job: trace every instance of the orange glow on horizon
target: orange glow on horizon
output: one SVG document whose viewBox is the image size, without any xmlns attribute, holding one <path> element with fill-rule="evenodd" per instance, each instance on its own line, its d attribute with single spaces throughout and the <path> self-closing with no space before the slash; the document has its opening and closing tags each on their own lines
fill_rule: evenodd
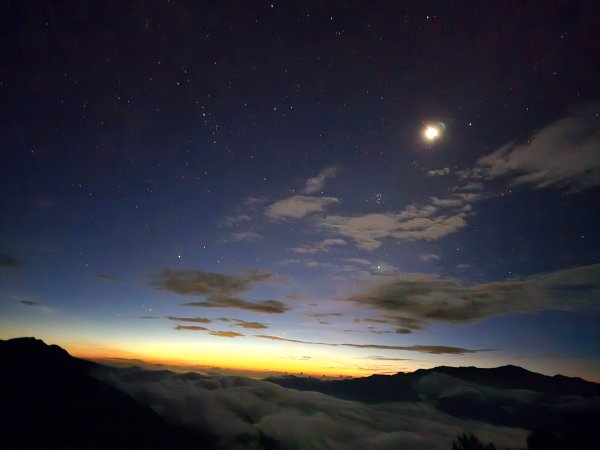
<svg viewBox="0 0 600 450">
<path fill-rule="evenodd" d="M 288 361 L 284 363 L 280 360 L 275 361 L 268 359 L 254 359 L 251 364 L 246 365 L 225 359 L 217 361 L 207 359 L 187 358 L 182 358 L 132 353 L 128 353 L 128 356 L 123 356 L 123 353 L 99 353 L 67 348 L 70 354 L 75 357 L 101 362 L 105 360 L 108 365 L 112 362 L 118 360 L 125 362 L 130 359 L 134 366 L 137 360 L 152 365 L 161 365 L 168 366 L 176 370 L 196 371 L 204 369 L 222 370 L 227 371 L 264 373 L 266 377 L 273 373 L 290 374 L 301 374 L 319 377 L 323 376 L 332 377 L 352 377 L 369 375 L 382 372 L 376 372 L 358 368 L 347 368 L 340 370 L 336 368 L 322 367 L 308 361 Z"/>
<path fill-rule="evenodd" d="M 183 370 L 196 371 L 221 369 L 225 371 L 248 372 L 259 374 L 263 373 L 267 376 L 274 373 L 289 374 L 302 374 L 319 377 L 323 376 L 332 377 L 349 377 L 366 376 L 374 374 L 396 373 L 406 368 L 386 368 L 382 370 L 371 370 L 361 366 L 360 362 L 354 361 L 350 358 L 339 365 L 344 367 L 337 367 L 330 365 L 324 366 L 322 359 L 283 359 L 277 355 L 281 350 L 270 352 L 256 346 L 253 352 L 238 351 L 216 352 L 209 347 L 204 348 L 202 354 L 184 349 L 175 349 L 166 345 L 162 348 L 125 350 L 104 347 L 82 346 L 77 344 L 65 345 L 65 349 L 73 356 L 84 359 L 109 362 L 132 360 L 132 365 L 136 364 L 135 359 L 151 365 L 161 365 L 170 366 L 175 370 Z M 416 366 L 407 370 L 411 371 L 420 368 Z M 337 361 L 341 359 L 338 354 Z"/>
<path fill-rule="evenodd" d="M 119 360 L 126 364 L 129 359 L 132 365 L 140 365 L 140 362 L 152 365 L 170 366 L 177 370 L 201 371 L 206 370 L 217 370 L 239 372 L 253 378 L 260 378 L 262 374 L 302 374 L 319 377 L 353 377 L 395 373 L 402 371 L 413 371 L 424 366 L 415 361 L 403 360 L 401 364 L 371 360 L 365 352 L 357 350 L 341 351 L 337 348 L 331 349 L 297 343 L 275 342 L 243 338 L 231 338 L 198 336 L 197 341 L 183 334 L 172 337 L 159 338 L 145 335 L 128 338 L 124 341 L 117 335 L 105 335 L 95 334 L 83 339 L 71 332 L 52 329 L 45 333 L 34 333 L 47 344 L 56 344 L 68 351 L 72 356 L 112 364 L 119 365 Z M 7 328 L 1 337 L 7 339 L 24 335 Z"/>
</svg>

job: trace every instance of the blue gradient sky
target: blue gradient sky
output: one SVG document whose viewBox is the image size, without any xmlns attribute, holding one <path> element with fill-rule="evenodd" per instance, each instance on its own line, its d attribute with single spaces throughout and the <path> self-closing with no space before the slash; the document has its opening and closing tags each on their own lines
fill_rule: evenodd
<svg viewBox="0 0 600 450">
<path fill-rule="evenodd" d="M 114 15 L 109 4 L 45 7 L 43 2 L 4 6 L 3 21 L 9 24 L 0 79 L 1 122 L 0 155 L 0 338 L 34 335 L 88 357 L 122 357 L 247 369 L 354 375 L 393 372 L 443 364 L 493 366 L 511 363 L 546 373 L 565 373 L 600 380 L 600 244 L 599 210 L 600 161 L 600 95 L 592 61 L 600 43 L 594 13 L 582 2 L 551 8 L 466 5 L 411 3 L 385 8 L 354 3 L 326 8 L 319 3 L 296 5 L 257 3 L 254 7 L 190 2 L 148 2 Z M 422 134 L 427 124 L 441 128 L 441 138 L 429 142 Z"/>
</svg>

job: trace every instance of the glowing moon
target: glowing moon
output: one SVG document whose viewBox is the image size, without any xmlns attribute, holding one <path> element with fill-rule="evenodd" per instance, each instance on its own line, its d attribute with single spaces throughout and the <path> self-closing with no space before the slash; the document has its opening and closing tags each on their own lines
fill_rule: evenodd
<svg viewBox="0 0 600 450">
<path fill-rule="evenodd" d="M 432 141 L 440 137 L 440 132 L 439 128 L 432 126 L 427 126 L 424 132 L 424 135 L 427 140 Z"/>
<path fill-rule="evenodd" d="M 442 122 L 438 122 L 440 123 L 426 125 L 423 131 L 423 136 L 426 141 L 431 142 L 436 141 L 442 137 L 442 133 L 445 128 L 445 124 Z"/>
</svg>

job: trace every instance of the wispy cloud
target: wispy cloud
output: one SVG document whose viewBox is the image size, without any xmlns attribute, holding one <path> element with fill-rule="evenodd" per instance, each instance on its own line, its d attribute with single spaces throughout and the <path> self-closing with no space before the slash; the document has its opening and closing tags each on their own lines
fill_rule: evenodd
<svg viewBox="0 0 600 450">
<path fill-rule="evenodd" d="M 372 264 L 373 263 L 369 260 L 364 258 L 345 258 L 342 260 L 350 263 L 365 266 L 371 266 Z"/>
<path fill-rule="evenodd" d="M 23 268 L 24 264 L 23 262 L 15 258 L 5 254 L 0 254 L 0 268 L 4 268 L 16 270 L 19 270 Z"/>
<path fill-rule="evenodd" d="M 404 210 L 396 213 L 375 213 L 359 216 L 327 216 L 318 221 L 321 227 L 330 232 L 351 239 L 359 248 L 370 251 L 374 250 L 381 246 L 383 239 L 392 239 L 398 241 L 429 240 L 436 240 L 455 232 L 467 225 L 465 218 L 467 213 L 463 211 L 452 211 L 440 210 L 436 205 L 426 205 L 422 206 L 410 205 Z"/>
<path fill-rule="evenodd" d="M 38 302 L 29 300 L 21 300 L 20 303 L 27 306 L 41 306 L 42 304 Z"/>
<path fill-rule="evenodd" d="M 338 167 L 328 167 L 320 171 L 318 176 L 310 178 L 306 181 L 306 185 L 304 191 L 307 194 L 313 194 L 321 191 L 324 187 L 327 179 L 335 177 L 338 171 Z"/>
<path fill-rule="evenodd" d="M 92 276 L 97 279 L 105 281 L 114 282 L 119 282 L 122 280 L 118 278 L 117 277 L 105 274 L 93 274 Z"/>
<path fill-rule="evenodd" d="M 352 320 L 356 323 L 367 324 L 372 324 L 368 327 L 372 333 L 379 334 L 410 334 L 414 331 L 410 327 L 420 330 L 424 328 L 419 322 L 411 320 L 400 320 L 397 318 L 392 317 L 388 318 L 375 319 L 371 318 L 355 318 Z M 396 328 L 392 330 L 378 330 L 372 325 L 382 325 L 380 324 L 391 325 L 401 325 L 401 328 Z"/>
<path fill-rule="evenodd" d="M 214 319 L 195 317 L 183 317 L 167 316 L 168 321 L 169 320 L 181 322 L 210 324 L 217 321 L 224 322 L 233 322 L 235 327 L 237 326 L 248 329 L 265 329 L 269 327 L 267 325 L 259 322 L 252 322 L 246 321 L 239 319 L 234 319 L 222 317 L 220 318 Z"/>
<path fill-rule="evenodd" d="M 241 328 L 250 329 L 267 329 L 268 327 L 266 324 L 258 322 L 251 322 L 238 319 L 230 319 L 235 322 L 234 326 L 243 327 Z"/>
<path fill-rule="evenodd" d="M 221 295 L 245 292 L 252 288 L 254 284 L 262 282 L 272 281 L 278 277 L 275 273 L 256 269 L 251 269 L 246 271 L 239 275 L 231 275 L 219 273 L 194 270 L 163 269 L 155 278 L 152 285 L 155 289 L 172 292 L 183 295 L 213 295 L 217 294 Z"/>
<path fill-rule="evenodd" d="M 335 343 L 305 341 L 301 340 L 291 339 L 268 335 L 253 335 L 258 338 L 276 341 L 314 345 L 340 347 L 346 347 L 370 349 L 407 351 L 434 354 L 465 354 L 486 351 L 490 351 L 483 349 L 477 350 L 446 346 L 424 345 L 401 346 L 370 344 Z"/>
<path fill-rule="evenodd" d="M 53 307 L 33 300 L 21 299 L 19 303 L 37 312 L 44 313 L 56 313 L 57 309 Z"/>
<path fill-rule="evenodd" d="M 338 239 L 326 239 L 312 245 L 308 245 L 300 247 L 290 248 L 289 250 L 295 253 L 304 254 L 313 254 L 321 252 L 328 252 L 332 247 L 339 246 L 346 246 L 347 242 L 345 240 L 337 238 Z"/>
<path fill-rule="evenodd" d="M 439 207 L 460 207 L 464 205 L 464 200 L 458 196 L 453 196 L 455 197 L 445 198 L 431 197 L 430 200 L 432 205 Z"/>
<path fill-rule="evenodd" d="M 444 168 L 432 170 L 427 171 L 427 176 L 442 176 L 446 175 L 450 173 L 450 169 L 448 167 L 444 167 Z"/>
<path fill-rule="evenodd" d="M 318 313 L 306 312 L 301 315 L 313 318 L 320 324 L 328 325 L 331 324 L 331 318 L 336 317 L 340 317 L 344 316 L 344 313 L 338 312 L 330 312 Z"/>
<path fill-rule="evenodd" d="M 212 323 L 212 320 L 207 318 L 199 318 L 181 317 L 167 316 L 168 321 L 169 320 L 182 322 L 201 323 L 206 323 L 204 324 Z"/>
<path fill-rule="evenodd" d="M 209 329 L 205 327 L 200 326 L 182 325 L 178 325 L 173 328 L 180 331 L 209 331 Z"/>
<path fill-rule="evenodd" d="M 183 306 L 214 308 L 229 308 L 238 309 L 268 314 L 281 314 L 291 309 L 288 305 L 276 300 L 268 300 L 248 301 L 240 298 L 223 295 L 213 295 L 208 297 L 205 301 L 184 303 Z"/>
<path fill-rule="evenodd" d="M 232 338 L 244 336 L 244 334 L 233 331 L 229 331 L 211 330 L 207 328 L 202 326 L 188 325 L 178 325 L 173 328 L 179 331 L 206 332 L 212 336 Z"/>
<path fill-rule="evenodd" d="M 236 214 L 238 215 L 230 216 L 226 216 L 224 220 L 223 221 L 224 225 L 228 226 L 232 226 L 237 225 L 244 222 L 251 221 L 252 219 L 251 215 L 245 214 Z"/>
<path fill-rule="evenodd" d="M 537 188 L 556 187 L 568 187 L 574 190 L 581 190 L 600 185 L 600 122 L 597 117 L 598 105 L 593 105 L 588 108 L 583 108 L 571 115 L 558 120 L 539 131 L 523 144 L 506 144 L 494 152 L 479 159 L 475 167 L 468 175 L 472 178 L 479 176 L 486 180 L 506 177 L 512 185 L 529 184 Z"/>
<path fill-rule="evenodd" d="M 352 320 L 356 323 L 378 324 L 390 324 L 394 323 L 394 322 L 388 319 L 383 319 L 363 318 L 355 318 Z"/>
<path fill-rule="evenodd" d="M 241 231 L 237 232 L 230 233 L 230 242 L 251 241 L 255 241 L 263 238 L 262 234 L 252 231 Z"/>
<path fill-rule="evenodd" d="M 186 270 L 164 269 L 156 276 L 152 284 L 155 289 L 172 292 L 182 295 L 205 296 L 204 301 L 184 303 L 185 306 L 216 308 L 232 308 L 270 314 L 282 313 L 290 309 L 285 303 L 275 300 L 267 300 L 249 301 L 238 297 L 238 294 L 248 291 L 257 283 L 274 281 L 279 279 L 275 273 L 256 269 L 247 270 L 239 275 L 233 275 L 195 270 Z"/>
<path fill-rule="evenodd" d="M 243 204 L 246 208 L 254 209 L 268 202 L 268 198 L 263 196 L 249 196 L 244 199 Z"/>
<path fill-rule="evenodd" d="M 295 195 L 275 202 L 265 209 L 265 216 L 275 219 L 282 220 L 299 219 L 313 213 L 322 212 L 328 207 L 333 205 L 339 203 L 339 199 L 332 197 L 317 197 L 302 195 Z"/>
<path fill-rule="evenodd" d="M 213 336 L 223 337 L 232 338 L 244 336 L 244 334 L 232 331 L 210 331 L 209 334 Z"/>
<path fill-rule="evenodd" d="M 352 296 L 348 299 L 382 311 L 405 329 L 423 329 L 428 322 L 470 322 L 492 316 L 553 310 L 584 310 L 600 308 L 600 264 L 579 267 L 536 275 L 520 279 L 516 278 L 472 285 L 464 285 L 457 279 L 424 274 L 405 274 L 386 281 L 369 289 L 361 294 Z"/>
<path fill-rule="evenodd" d="M 398 358 L 382 356 L 374 355 L 376 356 L 371 356 L 361 357 L 361 359 L 365 359 L 381 361 L 414 361 L 414 359 L 408 358 Z"/>
<path fill-rule="evenodd" d="M 315 269 L 340 270 L 340 268 L 338 265 L 331 263 L 319 261 L 315 259 L 307 258 L 299 259 L 301 258 L 290 258 L 281 261 L 277 264 L 284 265 L 301 265 L 308 268 Z"/>
</svg>

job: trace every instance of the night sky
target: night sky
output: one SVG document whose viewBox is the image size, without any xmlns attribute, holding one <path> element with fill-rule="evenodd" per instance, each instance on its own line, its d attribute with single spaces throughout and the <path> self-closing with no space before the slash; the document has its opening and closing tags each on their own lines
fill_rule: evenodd
<svg viewBox="0 0 600 450">
<path fill-rule="evenodd" d="M 148 361 L 258 371 L 283 371 L 333 375 L 367 375 L 443 365 L 497 366 L 511 363 L 548 374 L 562 373 L 600 380 L 600 9 L 595 1 L 401 2 L 286 2 L 82 1 L 2 1 L 0 13 L 0 338 L 32 335 L 63 346 L 76 355 L 98 358 L 137 358 Z"/>
</svg>

